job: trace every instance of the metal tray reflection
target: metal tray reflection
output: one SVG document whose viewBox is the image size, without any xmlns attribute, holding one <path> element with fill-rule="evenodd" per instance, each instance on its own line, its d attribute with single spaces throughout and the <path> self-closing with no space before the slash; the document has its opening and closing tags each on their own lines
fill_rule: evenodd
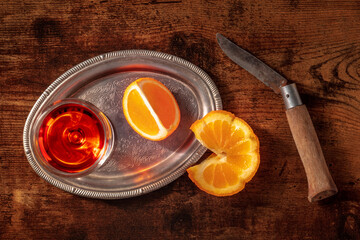
<svg viewBox="0 0 360 240">
<path fill-rule="evenodd" d="M 144 50 L 128 50 L 109 53 L 98 56 L 81 63 L 66 72 L 50 85 L 35 104 L 29 115 L 24 128 L 24 144 L 25 152 L 30 164 L 40 177 L 59 188 L 74 194 L 86 197 L 105 199 L 115 199 L 126 198 L 141 195 L 159 188 L 171 182 L 183 174 L 185 170 L 199 159 L 206 149 L 198 143 L 189 129 L 191 124 L 211 111 L 222 108 L 221 99 L 217 89 L 210 77 L 198 67 L 180 58 L 168 54 Z M 110 119 L 115 131 L 115 139 L 113 151 L 105 164 L 94 172 L 86 176 L 78 178 L 63 178 L 53 174 L 42 168 L 32 150 L 31 130 L 35 120 L 45 109 L 56 101 L 65 98 L 76 98 L 85 100 L 95 105 Z M 133 131 L 126 121 L 122 109 L 122 99 L 125 88 L 132 82 L 141 77 L 152 77 L 162 82 L 173 94 L 178 102 L 181 113 L 181 120 L 178 128 L 172 135 L 164 140 L 157 142 L 146 140 Z"/>
</svg>

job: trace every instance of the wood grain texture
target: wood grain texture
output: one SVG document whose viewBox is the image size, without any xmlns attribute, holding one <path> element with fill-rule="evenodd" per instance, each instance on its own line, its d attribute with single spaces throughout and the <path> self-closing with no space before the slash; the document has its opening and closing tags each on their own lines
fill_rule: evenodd
<svg viewBox="0 0 360 240">
<path fill-rule="evenodd" d="M 125 1 L 90 0 L 86 1 L 30 0 L 19 1 L 7 0 L 0 2 L 0 239 L 302 239 L 360 239 L 360 41 L 360 2 L 355 0 L 343 1 L 328 0 L 318 1 L 276 0 L 272 1 L 230 0 L 223 1 L 207 0 L 147 0 Z M 62 191 L 49 184 L 36 175 L 27 162 L 22 145 L 22 132 L 27 115 L 38 97 L 56 78 L 76 64 L 103 53 L 126 49 L 145 49 L 159 51 L 179 56 L 199 66 L 211 76 L 220 91 L 224 108 L 247 121 L 260 139 L 261 165 L 256 175 L 243 191 L 233 197 L 217 198 L 202 192 L 184 175 L 164 188 L 140 197 L 130 199 L 107 201 L 81 198 Z M 307 184 L 306 177 L 289 128 L 281 98 L 226 57 L 217 45 L 215 35 L 217 31 L 254 54 L 296 84 L 312 119 L 330 171 L 340 191 L 334 198 L 314 204 L 307 201 Z"/>
</svg>

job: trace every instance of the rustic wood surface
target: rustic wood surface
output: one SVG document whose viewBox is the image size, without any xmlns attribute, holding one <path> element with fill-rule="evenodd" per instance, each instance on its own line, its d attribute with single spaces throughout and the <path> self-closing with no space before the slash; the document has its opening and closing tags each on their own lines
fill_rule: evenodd
<svg viewBox="0 0 360 240">
<path fill-rule="evenodd" d="M 0 221 L 0 239 L 360 239 L 360 2 L 355 0 L 343 1 L 321 1 L 277 0 L 272 1 L 158 0 L 114 1 L 101 0 L 83 1 L 36 0 L 31 1 L 5 0 L 0 3 Z M 261 163 L 257 174 L 241 193 L 220 199 L 200 191 L 185 174 L 170 184 L 154 192 L 135 198 L 111 201 L 82 198 L 63 191 L 47 183 L 32 170 L 23 152 L 22 133 L 27 115 L 40 94 L 61 74 L 76 64 L 99 54 L 123 49 L 144 49 L 160 51 L 181 57 L 199 66 L 211 76 L 220 91 L 224 108 L 247 121 L 253 128 L 261 143 Z M 215 35 L 218 31 L 253 53 L 296 84 L 313 120 L 330 171 L 340 191 L 336 196 L 321 202 L 309 203 L 307 199 L 308 188 L 304 170 L 291 135 L 281 98 L 248 73 L 229 60 L 217 45 Z"/>
</svg>

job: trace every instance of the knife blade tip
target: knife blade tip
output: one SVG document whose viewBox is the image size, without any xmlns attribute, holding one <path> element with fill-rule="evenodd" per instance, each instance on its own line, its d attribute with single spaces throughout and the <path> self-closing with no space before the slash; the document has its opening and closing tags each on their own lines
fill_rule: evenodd
<svg viewBox="0 0 360 240">
<path fill-rule="evenodd" d="M 228 39 L 221 34 L 219 33 L 216 34 L 217 41 L 221 49 L 222 47 L 223 49 L 223 45 L 226 45 L 228 40 Z"/>
</svg>

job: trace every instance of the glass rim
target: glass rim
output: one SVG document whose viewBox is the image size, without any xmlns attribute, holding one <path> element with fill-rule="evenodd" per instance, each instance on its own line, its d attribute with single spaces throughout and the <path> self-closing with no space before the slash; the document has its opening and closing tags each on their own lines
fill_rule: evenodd
<svg viewBox="0 0 360 240">
<path fill-rule="evenodd" d="M 34 122 L 30 137 L 30 144 L 32 147 L 35 156 L 35 160 L 40 166 L 45 168 L 49 171 L 57 175 L 64 177 L 79 177 L 87 175 L 99 168 L 103 165 L 110 155 L 112 151 L 114 143 L 114 131 L 112 125 L 110 121 L 103 112 L 91 103 L 81 99 L 71 98 L 67 98 L 56 101 L 49 106 L 44 109 L 44 110 Z M 79 105 L 86 108 L 91 111 L 91 113 L 95 115 L 100 122 L 103 129 L 104 135 L 104 145 L 102 150 L 100 154 L 96 160 L 92 165 L 85 169 L 80 171 L 71 173 L 62 171 L 57 169 L 46 161 L 40 149 L 39 144 L 39 132 L 42 124 L 45 119 L 51 112 L 60 107 L 68 104 L 72 104 Z"/>
</svg>

